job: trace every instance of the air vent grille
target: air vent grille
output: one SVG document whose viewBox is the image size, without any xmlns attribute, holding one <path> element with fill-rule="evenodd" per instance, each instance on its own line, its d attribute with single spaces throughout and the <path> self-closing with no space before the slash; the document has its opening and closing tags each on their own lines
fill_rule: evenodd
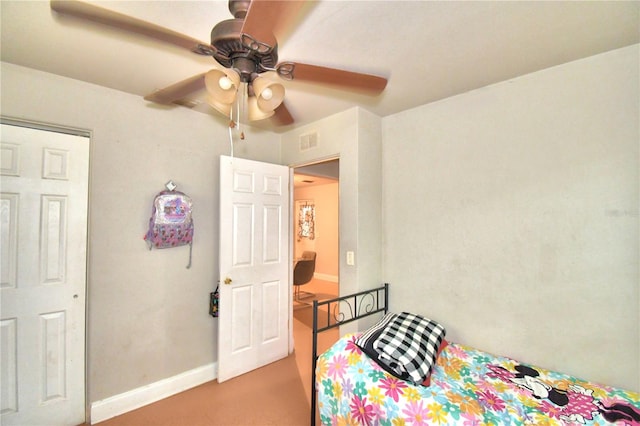
<svg viewBox="0 0 640 426">
<path fill-rule="evenodd" d="M 318 136 L 317 132 L 310 133 L 304 134 L 300 136 L 300 151 L 307 151 L 316 148 L 318 144 Z"/>
</svg>

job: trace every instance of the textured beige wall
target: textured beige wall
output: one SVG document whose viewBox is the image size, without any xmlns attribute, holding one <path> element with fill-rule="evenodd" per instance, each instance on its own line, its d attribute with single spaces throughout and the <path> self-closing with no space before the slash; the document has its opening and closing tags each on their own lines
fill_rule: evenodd
<svg viewBox="0 0 640 426">
<path fill-rule="evenodd" d="M 639 50 L 637 45 L 527 75 L 383 119 L 384 264 L 385 278 L 391 282 L 392 309 L 420 312 L 444 323 L 452 340 L 581 377 L 633 390 L 640 391 L 640 298 L 638 269 L 639 203 Z"/>
<path fill-rule="evenodd" d="M 91 164 L 88 299 L 88 364 L 89 402 L 95 402 L 217 361 L 216 320 L 208 315 L 208 296 L 215 288 L 218 275 L 218 156 L 229 153 L 228 133 L 223 121 L 182 108 L 165 110 L 149 107 L 141 98 L 77 81 L 3 63 L 1 108 L 4 116 L 89 130 L 92 134 L 90 160 Z M 195 230 L 192 268 L 187 270 L 188 247 L 149 251 L 142 238 L 146 230 L 154 196 L 170 178 L 193 199 Z M 235 156 L 279 163 L 279 137 L 262 132 L 248 135 L 246 142 L 235 147 Z"/>
<path fill-rule="evenodd" d="M 381 239 L 382 228 L 381 223 L 381 119 L 373 114 L 358 108 L 353 108 L 283 134 L 282 139 L 282 164 L 293 166 L 307 164 L 312 161 L 333 158 L 340 158 L 339 204 L 339 277 L 341 294 L 348 294 L 378 285 L 382 282 L 381 267 L 382 262 Z M 318 136 L 318 147 L 307 151 L 299 151 L 299 136 L 315 131 Z M 346 251 L 353 251 L 355 255 L 355 265 L 346 265 Z"/>
</svg>

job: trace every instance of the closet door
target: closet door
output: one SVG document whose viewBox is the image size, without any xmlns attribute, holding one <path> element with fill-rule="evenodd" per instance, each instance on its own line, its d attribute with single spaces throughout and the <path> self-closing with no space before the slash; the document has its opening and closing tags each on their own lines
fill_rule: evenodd
<svg viewBox="0 0 640 426">
<path fill-rule="evenodd" d="M 1 315 L 0 368 L 2 425 L 49 424 L 82 424 L 85 420 L 85 304 L 89 146 L 89 138 L 1 124 L 1 252 Z"/>
</svg>

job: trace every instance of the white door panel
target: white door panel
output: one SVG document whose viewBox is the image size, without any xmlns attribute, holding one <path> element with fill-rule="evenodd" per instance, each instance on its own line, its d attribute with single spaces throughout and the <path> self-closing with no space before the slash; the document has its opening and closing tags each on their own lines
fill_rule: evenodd
<svg viewBox="0 0 640 426">
<path fill-rule="evenodd" d="M 88 138 L 13 126 L 3 124 L 1 136 L 1 178 L 0 220 L 1 236 L 0 265 L 2 269 L 0 285 L 1 307 L 0 332 L 1 424 L 58 425 L 79 424 L 85 421 L 85 390 L 84 386 L 86 257 L 89 145 Z"/>
<path fill-rule="evenodd" d="M 220 162 L 220 291 L 218 381 L 221 382 L 282 358 L 288 354 L 289 340 L 288 318 L 289 298 L 289 250 L 288 246 L 289 214 L 289 168 L 284 166 L 222 156 Z"/>
</svg>

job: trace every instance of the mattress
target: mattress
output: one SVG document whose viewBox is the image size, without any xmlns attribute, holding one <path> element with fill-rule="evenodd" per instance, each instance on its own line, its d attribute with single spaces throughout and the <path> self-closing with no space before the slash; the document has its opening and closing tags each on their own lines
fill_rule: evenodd
<svg viewBox="0 0 640 426">
<path fill-rule="evenodd" d="M 327 425 L 574 425 L 640 425 L 640 394 L 589 382 L 568 375 L 521 363 L 508 357 L 497 356 L 449 341 L 438 355 L 427 384 L 414 385 L 391 374 L 362 352 L 355 342 L 357 334 L 347 334 L 318 358 L 316 369 L 316 387 L 321 423 Z"/>
</svg>

